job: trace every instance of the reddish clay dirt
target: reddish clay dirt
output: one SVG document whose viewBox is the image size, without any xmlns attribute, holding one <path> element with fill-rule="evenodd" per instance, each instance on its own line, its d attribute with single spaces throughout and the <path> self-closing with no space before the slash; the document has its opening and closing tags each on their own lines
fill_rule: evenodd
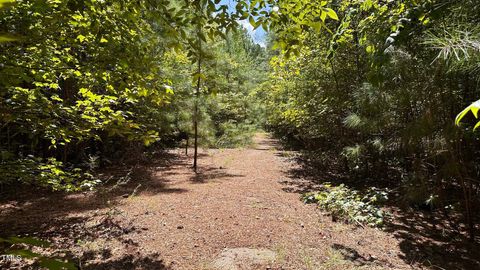
<svg viewBox="0 0 480 270">
<path fill-rule="evenodd" d="M 287 153 L 275 149 L 275 142 L 264 135 L 256 135 L 255 145 L 247 149 L 205 150 L 201 152 L 199 163 L 199 173 L 195 175 L 190 166 L 192 157 L 185 157 L 181 149 L 170 151 L 171 158 L 166 163 L 157 163 L 148 168 L 140 167 L 144 174 L 135 175 L 142 180 L 106 194 L 60 195 L 50 194 L 39 196 L 34 201 L 11 200 L 1 204 L 0 228 L 6 234 L 27 234 L 49 239 L 57 249 L 48 254 L 69 256 L 81 269 L 212 269 L 212 264 L 225 249 L 243 248 L 271 250 L 277 255 L 275 261 L 255 266 L 241 266 L 237 269 L 408 269 L 417 262 L 406 260 L 399 246 L 401 240 L 396 238 L 394 234 L 371 228 L 361 228 L 331 221 L 330 217 L 322 214 L 315 206 L 302 204 L 298 193 L 292 192 L 291 180 L 285 172 L 294 165 L 284 157 Z M 21 263 L 7 265 L 13 269 L 26 267 Z"/>
</svg>

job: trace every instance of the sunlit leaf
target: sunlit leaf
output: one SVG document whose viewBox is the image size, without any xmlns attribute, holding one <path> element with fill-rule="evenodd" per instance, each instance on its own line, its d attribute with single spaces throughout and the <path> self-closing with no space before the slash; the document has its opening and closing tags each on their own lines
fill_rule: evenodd
<svg viewBox="0 0 480 270">
<path fill-rule="evenodd" d="M 34 246 L 43 247 L 49 247 L 51 244 L 49 242 L 41 240 L 37 238 L 31 237 L 11 237 L 3 241 L 5 241 L 8 242 L 12 244 L 19 244 L 21 243 L 30 245 Z"/>
<path fill-rule="evenodd" d="M 326 7 L 325 11 L 328 16 L 329 17 L 335 20 L 339 20 L 339 19 L 336 13 L 333 9 L 327 8 Z"/>
<path fill-rule="evenodd" d="M 14 0 L 0 0 L 0 9 L 8 7 L 13 5 L 13 3 L 14 5 L 16 1 Z"/>
<path fill-rule="evenodd" d="M 480 109 L 480 99 L 469 106 L 467 107 L 461 112 L 457 115 L 455 119 L 455 123 L 457 126 L 460 125 L 461 120 L 471 111 L 475 117 L 476 118 L 478 118 L 478 112 Z"/>
<path fill-rule="evenodd" d="M 80 35 L 77 36 L 77 39 L 81 42 L 82 42 L 87 38 L 85 36 L 80 34 Z"/>
<path fill-rule="evenodd" d="M 76 270 L 77 268 L 74 263 L 61 261 L 56 259 L 45 258 L 41 258 L 40 261 L 40 265 L 50 270 Z"/>
<path fill-rule="evenodd" d="M 10 42 L 17 41 L 18 39 L 18 38 L 11 35 L 1 34 L 0 35 L 0 43 L 3 42 Z"/>
</svg>

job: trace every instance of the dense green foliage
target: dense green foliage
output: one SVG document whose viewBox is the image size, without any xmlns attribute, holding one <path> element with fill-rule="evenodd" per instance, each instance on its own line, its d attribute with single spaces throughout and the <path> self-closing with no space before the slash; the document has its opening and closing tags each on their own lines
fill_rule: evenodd
<svg viewBox="0 0 480 270">
<path fill-rule="evenodd" d="M 298 143 L 310 152 L 317 165 L 348 177 L 357 185 L 384 185 L 396 187 L 405 202 L 422 207 L 426 204 L 431 208 L 450 207 L 465 210 L 469 226 L 473 231 L 474 214 L 478 199 L 479 182 L 478 137 L 469 127 L 461 129 L 454 126 L 454 117 L 460 110 L 480 96 L 478 65 L 480 35 L 478 30 L 479 8 L 477 2 L 468 0 L 456 1 L 431 0 L 427 1 L 369 1 L 333 1 L 333 5 L 338 14 L 339 22 L 331 21 L 327 25 L 334 33 L 330 36 L 309 31 L 304 36 L 301 54 L 287 59 L 282 52 L 272 58 L 273 72 L 268 86 L 267 107 L 269 128 L 284 138 Z"/>
<path fill-rule="evenodd" d="M 156 76 L 160 71 L 161 56 L 163 41 L 158 39 L 152 25 L 148 23 L 148 17 L 138 15 L 140 6 L 136 2 L 108 3 L 101 1 L 23 1 L 4 11 L 1 17 L 2 32 L 16 33 L 18 41 L 1 44 L 1 111 L 2 131 L 1 135 L 2 171 L 12 172 L 2 181 L 28 180 L 21 175 L 14 175 L 19 172 L 34 178 L 47 170 L 46 180 L 39 183 L 51 185 L 55 188 L 71 190 L 70 182 L 75 181 L 74 186 L 79 186 L 82 177 L 73 177 L 71 170 L 64 172 L 64 163 L 70 161 L 80 163 L 98 150 L 100 140 L 104 145 L 110 140 L 139 139 L 147 144 L 154 141 L 159 131 L 150 115 L 167 103 L 171 94 L 162 87 L 165 79 Z M 49 163 L 44 165 L 42 161 L 48 159 Z"/>
<path fill-rule="evenodd" d="M 186 132 L 191 139 L 193 135 L 192 125 L 193 117 L 192 110 L 195 101 L 199 101 L 200 138 L 203 145 L 214 147 L 233 147 L 248 144 L 253 132 L 259 128 L 262 120 L 263 109 L 255 93 L 257 85 L 265 80 L 267 68 L 265 50 L 253 42 L 245 30 L 239 28 L 237 32 L 228 34 L 224 39 L 213 41 L 203 45 L 203 52 L 202 77 L 204 81 L 198 99 L 194 95 L 189 71 L 191 67 L 186 55 L 180 53 L 168 54 L 172 65 L 167 72 L 172 79 L 175 91 L 175 97 L 163 113 L 173 117 L 172 123 L 176 128 L 176 132 Z"/>
<path fill-rule="evenodd" d="M 18 1 L 0 11 L 0 33 L 13 39 L 2 39 L 0 62 L 0 159 L 1 184 L 11 184 L 19 181 L 66 191 L 91 188 L 99 182 L 90 174 L 93 169 L 143 151 L 145 147 L 154 143 L 165 146 L 179 138 L 178 133 L 191 133 L 193 102 L 201 102 L 200 136 L 206 145 L 231 146 L 247 143 L 251 132 L 257 128 L 260 109 L 252 94 L 255 87 L 265 76 L 264 52 L 234 20 L 234 16 L 212 2 L 112 1 L 82 0 L 50 1 Z M 194 96 L 193 82 L 202 77 L 201 95 L 198 101 Z M 200 74 L 191 71 L 200 56 L 206 60 L 201 64 L 205 72 Z M 205 44 L 202 49 L 198 48 L 197 41 Z M 213 11 L 222 15 L 214 16 Z"/>
</svg>

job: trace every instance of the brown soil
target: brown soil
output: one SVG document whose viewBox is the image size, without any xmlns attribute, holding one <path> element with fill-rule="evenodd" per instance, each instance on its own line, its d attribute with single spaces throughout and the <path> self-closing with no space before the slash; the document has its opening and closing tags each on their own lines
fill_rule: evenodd
<svg viewBox="0 0 480 270">
<path fill-rule="evenodd" d="M 274 262 L 249 268 L 262 269 L 408 269 L 425 266 L 425 256 L 411 259 L 401 247 L 405 242 L 397 233 L 333 222 L 331 218 L 321 213 L 315 206 L 302 204 L 298 193 L 293 192 L 302 180 L 288 178 L 286 172 L 296 165 L 285 157 L 289 152 L 276 150 L 274 141 L 261 134 L 256 136 L 254 146 L 246 149 L 203 150 L 199 162 L 199 173 L 195 174 L 190 167 L 191 157 L 185 157 L 181 149 L 169 151 L 166 161 L 156 161 L 149 167 L 138 167 L 132 177 L 139 180 L 108 192 L 67 195 L 55 194 L 15 194 L 16 200 L 5 200 L 0 206 L 0 236 L 26 234 L 48 239 L 54 244 L 54 248 L 41 251 L 56 256 L 66 256 L 83 269 L 211 269 L 213 264 L 226 249 L 242 248 L 268 250 L 276 254 Z M 24 262 L 3 263 L 12 269 L 26 267 Z M 436 261 L 428 262 L 435 266 Z"/>
</svg>

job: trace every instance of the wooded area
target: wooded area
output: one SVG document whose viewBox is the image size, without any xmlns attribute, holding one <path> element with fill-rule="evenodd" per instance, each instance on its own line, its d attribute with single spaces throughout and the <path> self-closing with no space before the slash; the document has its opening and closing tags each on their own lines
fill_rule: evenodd
<svg viewBox="0 0 480 270">
<path fill-rule="evenodd" d="M 221 172 L 243 155 L 262 158 L 257 165 L 277 154 L 297 167 L 273 162 L 279 176 L 299 190 L 301 202 L 315 204 L 335 222 L 345 223 L 369 232 L 369 227 L 393 233 L 399 227 L 424 228 L 409 231 L 417 249 L 403 249 L 405 266 L 387 259 L 355 266 L 316 264 L 292 265 L 276 262 L 273 269 L 402 269 L 408 264 L 415 268 L 442 269 L 480 269 L 479 237 L 480 169 L 478 121 L 480 90 L 480 7 L 476 0 L 340 0 L 318 1 L 294 0 L 127 0 L 123 1 L 103 0 L 0 0 L 0 196 L 0 254 L 18 255 L 32 262 L 5 262 L 7 269 L 26 269 L 30 265 L 52 269 L 83 269 L 77 255 L 54 256 L 35 250 L 56 240 L 38 233 L 38 228 L 7 229 L 16 212 L 7 208 L 15 202 L 27 203 L 37 192 L 46 198 L 75 194 L 92 194 L 107 212 L 109 222 L 113 222 L 111 201 L 134 196 L 148 190 L 146 181 L 164 170 L 178 170 L 178 164 L 193 170 L 191 182 L 203 182 L 216 179 L 242 177 L 239 173 Z M 202 269 L 197 266 L 192 267 L 123 265 L 95 266 L 86 260 L 88 269 Z M 213 165 L 200 161 L 222 155 L 222 149 L 236 149 Z M 265 45 L 251 37 L 257 28 L 266 32 Z M 279 143 L 265 142 L 263 131 L 270 133 Z M 426 250 L 421 259 L 410 255 Z M 265 183 L 270 189 L 288 189 Z M 258 161 L 244 160 L 252 167 Z M 172 149 L 183 149 L 173 156 Z M 251 153 L 249 149 L 270 153 Z"/>
</svg>

